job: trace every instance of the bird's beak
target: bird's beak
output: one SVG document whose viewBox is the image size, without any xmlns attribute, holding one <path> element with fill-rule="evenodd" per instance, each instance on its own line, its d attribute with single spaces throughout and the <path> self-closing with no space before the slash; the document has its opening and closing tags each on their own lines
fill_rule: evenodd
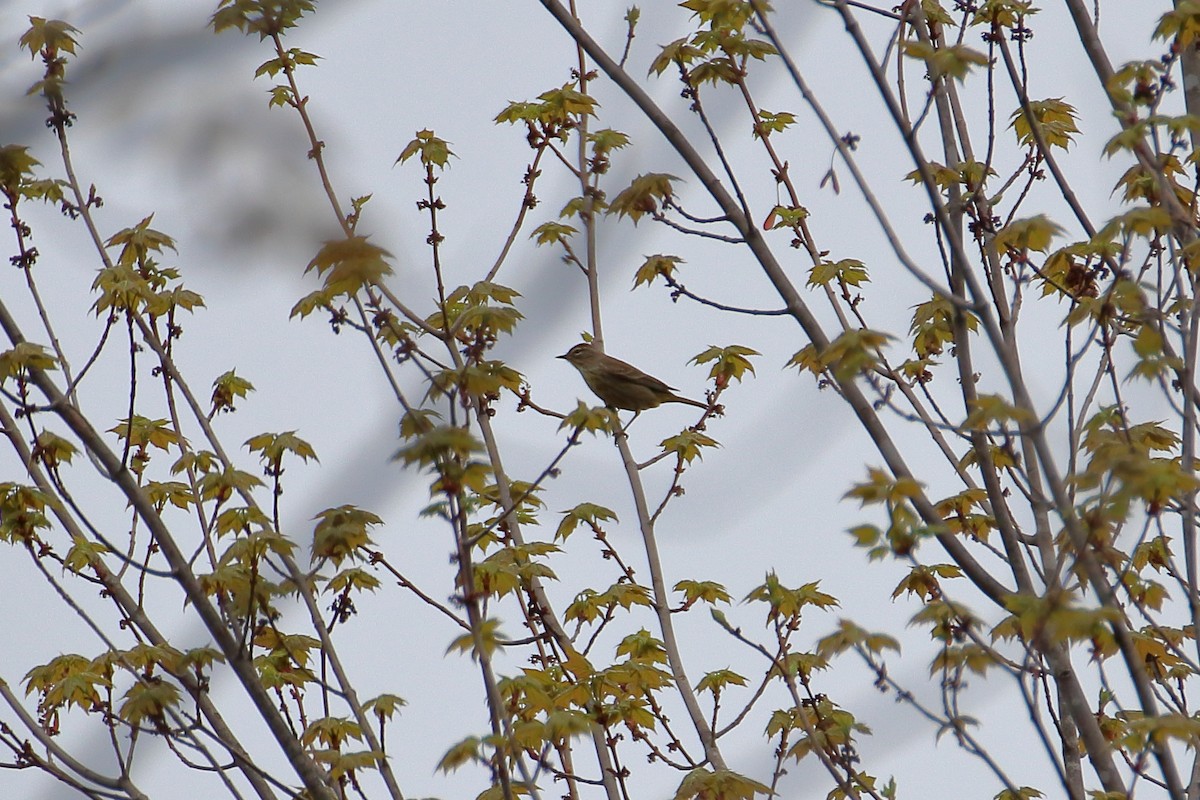
<svg viewBox="0 0 1200 800">
<path fill-rule="evenodd" d="M 556 356 L 556 358 L 561 359 L 565 359 L 567 358 L 567 354 L 564 354 Z"/>
</svg>

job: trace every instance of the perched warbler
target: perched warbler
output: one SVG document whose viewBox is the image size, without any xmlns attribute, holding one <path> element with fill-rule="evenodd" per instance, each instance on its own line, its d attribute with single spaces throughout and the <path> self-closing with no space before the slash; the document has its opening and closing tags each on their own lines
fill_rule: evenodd
<svg viewBox="0 0 1200 800">
<path fill-rule="evenodd" d="M 566 353 L 557 357 L 567 361 L 579 371 L 588 386 L 606 405 L 614 408 L 639 412 L 670 402 L 682 403 L 705 409 L 709 408 L 707 404 L 676 395 L 672 387 L 625 362 L 605 354 L 592 344 L 586 342 L 575 345 Z"/>
</svg>

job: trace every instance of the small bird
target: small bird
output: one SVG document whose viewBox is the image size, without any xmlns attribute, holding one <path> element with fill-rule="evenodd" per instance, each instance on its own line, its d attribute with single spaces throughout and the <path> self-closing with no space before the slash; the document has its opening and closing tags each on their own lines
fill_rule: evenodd
<svg viewBox="0 0 1200 800">
<path fill-rule="evenodd" d="M 584 342 L 576 345 L 558 358 L 566 360 L 578 370 L 588 386 L 606 405 L 614 408 L 639 412 L 670 402 L 682 403 L 705 409 L 710 408 L 707 404 L 676 395 L 672 387 L 625 362 L 604 354 L 591 343 Z"/>
</svg>

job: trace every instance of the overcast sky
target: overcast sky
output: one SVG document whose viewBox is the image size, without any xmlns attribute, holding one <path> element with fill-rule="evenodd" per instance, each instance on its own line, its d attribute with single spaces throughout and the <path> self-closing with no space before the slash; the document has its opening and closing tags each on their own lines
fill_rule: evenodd
<svg viewBox="0 0 1200 800">
<path fill-rule="evenodd" d="M 320 317 L 288 321 L 290 306 L 317 283 L 302 271 L 321 241 L 337 234 L 295 115 L 267 107 L 268 80 L 251 77 L 270 52 L 254 39 L 206 29 L 210 0 L 103 0 L 0 4 L 0 144 L 27 143 L 53 176 L 62 171 L 37 98 L 23 96 L 40 68 L 15 46 L 30 14 L 61 18 L 81 29 L 81 48 L 69 74 L 75 160 L 85 184 L 95 183 L 106 203 L 97 215 L 105 236 L 154 212 L 154 227 L 176 237 L 185 283 L 205 295 L 208 309 L 187 320 L 177 356 L 201 395 L 218 374 L 234 367 L 259 390 L 218 428 L 232 450 L 255 432 L 295 429 L 315 446 L 322 463 L 288 470 L 287 520 L 302 543 L 318 510 L 355 503 L 385 517 L 377 542 L 440 597 L 450 593 L 449 538 L 435 522 L 415 518 L 428 499 L 428 479 L 392 464 L 399 412 L 368 349 L 351 335 L 334 336 Z M 900 630 L 916 606 L 889 600 L 900 569 L 866 562 L 844 531 L 871 515 L 837 499 L 878 459 L 838 398 L 782 366 L 805 343 L 794 325 L 673 303 L 661 287 L 631 293 L 634 270 L 646 254 L 686 250 L 688 287 L 739 306 L 779 306 L 746 252 L 688 241 L 646 224 L 605 221 L 601 243 L 607 349 L 698 398 L 707 371 L 686 362 L 709 345 L 743 344 L 763 352 L 755 378 L 725 394 L 726 415 L 707 431 L 723 444 L 687 474 L 686 491 L 658 526 L 669 583 L 687 577 L 722 581 L 739 598 L 773 569 L 791 586 L 816 580 L 843 603 L 837 614 L 811 616 L 799 640 L 808 644 L 830 631 L 839 615 L 876 629 Z M 507 104 L 567 82 L 574 48 L 538 2 L 329 0 L 289 41 L 323 57 L 319 68 L 300 73 L 340 198 L 373 193 L 360 229 L 396 255 L 395 291 L 426 310 L 433 295 L 424 218 L 414 208 L 424 186 L 415 166 L 392 164 L 414 132 L 428 127 L 450 142 L 457 156 L 439 186 L 449 283 L 473 283 L 492 264 L 518 208 L 527 149 L 522 130 L 490 121 Z M 391 742 L 405 741 L 394 761 L 408 796 L 470 797 L 481 788 L 471 771 L 445 778 L 432 769 L 450 743 L 484 729 L 482 694 L 470 660 L 442 652 L 456 632 L 393 587 L 364 600 L 339 640 L 366 697 L 389 690 L 410 700 Z M 835 15 L 811 2 L 780 3 L 779 30 L 840 129 L 862 136 L 860 158 L 919 258 L 929 256 L 923 208 L 902 176 L 911 169 L 887 128 Z M 536 248 L 524 237 L 498 281 L 519 289 L 525 324 L 496 351 L 529 378 L 537 402 L 564 411 L 589 394 L 572 367 L 556 359 L 590 326 L 583 282 L 550 248 Z M 802 123 L 780 140 L 820 241 L 837 258 L 861 258 L 884 286 L 896 274 L 894 303 L 869 309 L 881 327 L 904 331 L 919 294 L 907 284 L 844 172 L 841 195 L 818 187 L 832 152 L 791 86 L 776 73 L 756 86 L 760 107 L 796 112 Z M 994 781 L 946 737 L 933 753 L 935 730 L 875 691 L 865 670 L 844 658 L 820 687 L 876 731 L 861 741 L 865 764 L 880 776 L 895 774 L 906 797 L 943 794 L 969 780 Z M 1053 65 L 1035 72 L 1034 97 L 1064 96 L 1079 108 L 1088 132 L 1068 157 L 1090 208 L 1102 217 L 1121 166 L 1096 155 L 1114 128 L 1093 75 L 1073 66 L 1080 50 L 1061 12 L 1052 8 L 1039 17 L 1030 57 Z M 40 611 L 10 616 L 0 675 L 15 686 L 28 669 L 64 651 L 95 653 L 100 647 L 14 551 L 0 559 L 0 585 Z M 88 290 L 98 264 L 81 230 L 50 209 L 33 215 L 45 292 L 78 359 L 98 332 Z M 587 437 L 547 493 L 546 537 L 563 510 L 587 499 L 618 511 L 617 543 L 636 554 L 636 522 L 617 452 L 606 439 Z M 685 175 L 684 166 L 603 79 L 593 87 L 602 104 L 600 124 L 629 132 L 637 146 L 617 157 L 610 187 L 649 170 Z M 499 417 L 510 475 L 531 478 L 563 443 L 553 420 L 512 412 L 515 402 L 504 400 Z M 748 675 L 762 668 L 700 615 L 680 621 L 692 678 L 732 663 Z M 1101 28 L 1115 63 L 1149 51 L 1150 18 L 1134 9 L 1168 4 L 1103 2 Z M 660 44 L 686 34 L 687 13 L 669 3 L 648 3 L 630 61 L 633 75 L 644 75 Z M 999 676 L 972 688 L 970 714 L 985 720 L 984 741 L 1005 748 L 1015 696 Z M 115 347 L 107 378 L 84 393 L 88 407 L 108 428 L 125 410 L 121 347 Z M 639 418 L 631 438 L 640 458 L 692 420 L 687 409 L 672 405 Z M 726 750 L 732 767 L 763 781 L 771 774 L 770 753 L 754 724 Z M 64 788 L 30 771 L 0 773 L 0 794 L 44 800 L 63 797 Z M 547 165 L 532 225 L 552 219 L 573 190 L 565 174 Z M 893 672 L 925 696 L 929 644 L 917 630 Z M 614 3 L 583 3 L 597 38 L 618 52 L 623 28 Z M 179 796 L 178 764 L 143 762 L 137 780 L 155 796 Z M 795 768 L 784 784 L 788 798 L 825 797 L 829 780 Z M 744 119 L 715 95 L 708 106 L 719 129 L 744 146 Z M 594 562 L 563 560 L 560 609 L 587 581 Z M 648 84 L 660 103 L 692 130 L 676 84 L 666 77 Z M 774 193 L 761 155 L 735 154 L 757 167 L 753 206 L 765 216 Z M 106 764 L 107 740 L 76 736 L 68 725 L 62 738 Z M 680 776 L 658 770 L 644 787 L 647 797 L 670 797 Z M 1046 786 L 1045 762 L 1033 758 L 1013 775 L 1019 783 Z M 782 243 L 777 249 L 798 284 L 809 265 Z M 183 642 L 204 642 L 203 632 L 173 607 Z M 669 484 L 666 461 L 646 478 L 652 499 Z M 12 269 L 0 275 L 0 294 L 16 297 L 21 276 Z M 896 423 L 907 445 L 924 448 L 919 433 Z M 20 480 L 8 453 L 0 457 L 4 480 Z M 692 179 L 693 212 L 710 214 Z M 738 608 L 731 617 L 756 627 L 755 612 Z M 217 693 L 231 699 L 241 691 L 227 682 Z"/>
</svg>

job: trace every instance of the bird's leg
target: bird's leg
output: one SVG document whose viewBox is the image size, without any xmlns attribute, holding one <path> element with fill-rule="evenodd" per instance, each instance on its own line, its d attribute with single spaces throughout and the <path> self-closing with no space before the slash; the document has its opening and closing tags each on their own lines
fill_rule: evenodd
<svg viewBox="0 0 1200 800">
<path fill-rule="evenodd" d="M 611 418 L 611 427 L 614 444 L 616 444 L 619 438 L 625 435 L 624 427 L 620 420 L 619 413 L 616 408 L 610 405 L 606 406 Z"/>
<path fill-rule="evenodd" d="M 622 424 L 620 420 L 619 413 L 615 408 L 608 406 L 609 410 L 612 414 L 613 418 L 616 423 L 614 434 L 614 444 L 618 437 L 627 436 L 626 432 L 628 428 L 641 413 L 636 411 L 627 423 Z"/>
</svg>

